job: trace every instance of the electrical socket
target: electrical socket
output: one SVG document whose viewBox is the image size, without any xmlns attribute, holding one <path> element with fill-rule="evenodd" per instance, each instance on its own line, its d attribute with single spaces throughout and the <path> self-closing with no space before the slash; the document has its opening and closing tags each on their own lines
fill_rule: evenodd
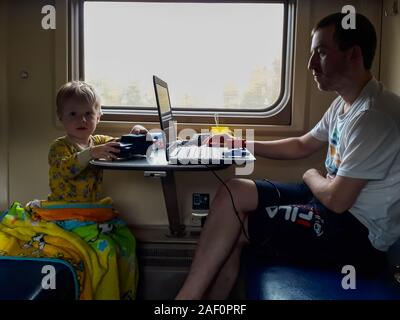
<svg viewBox="0 0 400 320">
<path fill-rule="evenodd" d="M 210 195 L 207 193 L 193 193 L 192 198 L 192 208 L 193 212 L 199 211 L 200 213 L 207 212 L 209 209 L 209 201 Z"/>
<path fill-rule="evenodd" d="M 192 208 L 191 221 L 191 225 L 194 227 L 201 227 L 202 225 L 202 219 L 206 216 L 208 215 L 209 205 L 209 201 L 210 195 L 207 193 L 193 193 L 192 200 Z"/>
<path fill-rule="evenodd" d="M 203 217 L 199 216 L 192 214 L 191 217 L 191 226 L 194 227 L 201 227 L 202 219 L 202 218 Z"/>
</svg>

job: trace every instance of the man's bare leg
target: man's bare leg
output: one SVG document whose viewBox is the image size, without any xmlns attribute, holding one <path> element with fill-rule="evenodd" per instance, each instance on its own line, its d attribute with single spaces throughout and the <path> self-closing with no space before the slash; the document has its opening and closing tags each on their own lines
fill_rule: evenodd
<svg viewBox="0 0 400 320">
<path fill-rule="evenodd" d="M 223 267 L 225 262 L 229 262 L 237 265 L 239 261 L 235 256 L 234 247 L 236 247 L 242 228 L 236 215 L 233 207 L 231 198 L 225 186 L 221 186 L 218 191 L 216 196 L 213 201 L 206 223 L 202 232 L 191 268 L 183 286 L 175 299 L 201 299 L 210 285 L 212 281 Z M 250 180 L 238 179 L 234 179 L 227 182 L 228 187 L 232 194 L 236 208 L 241 220 L 245 221 L 245 212 L 249 212 L 256 209 L 258 202 L 258 193 L 254 182 Z M 231 253 L 234 254 L 231 261 L 230 257 Z M 228 264 L 227 269 L 233 268 Z"/>
<path fill-rule="evenodd" d="M 248 241 L 241 231 L 238 240 L 230 255 L 223 265 L 222 268 L 214 279 L 203 297 L 206 300 L 222 300 L 227 299 L 237 279 L 240 267 L 240 263 L 241 253 L 244 246 L 248 244 Z M 246 233 L 247 231 L 247 222 L 246 224 Z"/>
</svg>

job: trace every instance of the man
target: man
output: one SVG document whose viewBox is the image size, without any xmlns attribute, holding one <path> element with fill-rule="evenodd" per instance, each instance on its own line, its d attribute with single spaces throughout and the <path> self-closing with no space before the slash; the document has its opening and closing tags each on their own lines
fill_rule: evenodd
<svg viewBox="0 0 400 320">
<path fill-rule="evenodd" d="M 323 18 L 312 31 L 311 57 L 308 65 L 320 90 L 337 92 L 338 96 L 318 124 L 304 136 L 268 142 L 254 142 L 256 155 L 274 159 L 297 159 L 306 157 L 328 146 L 326 162 L 326 176 L 315 169 L 305 171 L 302 184 L 284 184 L 265 180 L 257 181 L 234 179 L 220 187 L 212 204 L 209 216 L 202 232 L 190 272 L 176 299 L 220 299 L 227 298 L 235 282 L 239 270 L 241 249 L 249 242 L 259 250 L 282 257 L 330 265 L 353 265 L 357 268 L 378 269 L 385 261 L 385 252 L 400 235 L 400 97 L 389 92 L 372 76 L 370 71 L 376 47 L 376 33 L 370 21 L 362 15 L 356 14 L 356 28 L 345 30 L 341 24 L 344 14 L 339 13 Z"/>
</svg>

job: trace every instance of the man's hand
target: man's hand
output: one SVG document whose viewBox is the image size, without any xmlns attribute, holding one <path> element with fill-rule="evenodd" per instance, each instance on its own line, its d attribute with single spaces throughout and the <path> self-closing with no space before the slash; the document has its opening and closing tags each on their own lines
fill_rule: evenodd
<svg viewBox="0 0 400 320">
<path fill-rule="evenodd" d="M 112 141 L 105 144 L 94 146 L 90 148 L 90 155 L 92 159 L 100 159 L 100 158 L 108 160 L 115 159 L 117 159 L 117 154 L 120 152 L 119 147 L 119 143 L 114 141 Z"/>
<path fill-rule="evenodd" d="M 223 146 L 227 147 L 231 149 L 236 148 L 245 148 L 246 146 L 246 142 L 244 139 L 240 138 L 233 137 L 233 136 L 227 133 L 223 134 L 221 134 L 213 135 L 208 138 L 204 140 L 203 144 L 205 144 L 214 147 L 218 147 Z"/>
<path fill-rule="evenodd" d="M 308 169 L 303 175 L 303 181 L 307 183 L 307 180 L 310 180 L 312 177 L 319 176 L 323 177 L 320 171 L 314 168 L 310 168 L 312 169 Z M 329 179 L 330 181 L 333 179 Z"/>
<path fill-rule="evenodd" d="M 137 125 L 133 126 L 130 132 L 130 133 L 135 134 L 147 134 L 148 132 L 148 131 L 144 126 L 140 125 Z"/>
<path fill-rule="evenodd" d="M 336 175 L 331 175 L 328 173 L 327 173 L 326 177 L 330 182 L 331 180 L 331 182 L 335 179 Z"/>
<path fill-rule="evenodd" d="M 339 176 L 335 175 L 335 176 L 328 175 L 325 177 L 316 169 L 313 168 L 306 171 L 303 175 L 303 179 L 310 189 L 315 197 L 330 210 L 337 213 L 341 213 L 347 211 L 352 207 L 361 191 L 364 188 L 368 181 L 364 179 L 359 179 Z"/>
</svg>

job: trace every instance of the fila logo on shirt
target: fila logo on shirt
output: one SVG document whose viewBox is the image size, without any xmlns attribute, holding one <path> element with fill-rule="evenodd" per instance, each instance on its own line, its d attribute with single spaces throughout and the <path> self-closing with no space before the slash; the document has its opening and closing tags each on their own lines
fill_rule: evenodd
<svg viewBox="0 0 400 320">
<path fill-rule="evenodd" d="M 320 215 L 315 213 L 307 207 L 303 206 L 272 206 L 264 208 L 271 219 L 275 217 L 279 213 L 284 216 L 284 220 L 294 222 L 309 228 L 312 226 L 317 236 L 321 236 L 323 233 L 323 229 L 322 227 L 324 222 Z"/>
</svg>

